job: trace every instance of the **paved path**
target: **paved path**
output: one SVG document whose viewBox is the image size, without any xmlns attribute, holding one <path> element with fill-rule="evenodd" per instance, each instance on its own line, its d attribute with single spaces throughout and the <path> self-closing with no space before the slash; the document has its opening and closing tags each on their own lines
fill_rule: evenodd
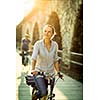
<svg viewBox="0 0 100 100">
<path fill-rule="evenodd" d="M 65 75 L 64 76 L 64 81 L 60 79 L 58 81 L 54 89 L 54 91 L 56 95 L 55 100 L 83 100 L 82 91 L 83 93 L 82 86 L 83 88 L 82 83 L 79 82 Z M 31 92 L 32 88 L 26 85 L 25 79 L 25 75 L 29 74 L 30 72 L 30 68 L 31 70 L 30 66 L 25 67 L 21 65 L 21 58 L 17 52 L 16 55 L 16 100 L 31 100 Z"/>
</svg>

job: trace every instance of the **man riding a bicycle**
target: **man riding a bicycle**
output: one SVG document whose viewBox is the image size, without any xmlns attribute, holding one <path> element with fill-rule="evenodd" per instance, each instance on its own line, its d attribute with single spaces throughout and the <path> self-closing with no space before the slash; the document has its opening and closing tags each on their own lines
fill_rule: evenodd
<svg viewBox="0 0 100 100">
<path fill-rule="evenodd" d="M 31 42 L 29 38 L 29 34 L 25 34 L 25 36 L 26 37 L 22 38 L 21 43 L 21 48 L 22 60 L 22 64 L 24 64 L 24 58 L 25 60 L 24 56 L 24 52 L 26 52 L 28 55 L 30 51 L 31 53 L 32 49 Z"/>
</svg>

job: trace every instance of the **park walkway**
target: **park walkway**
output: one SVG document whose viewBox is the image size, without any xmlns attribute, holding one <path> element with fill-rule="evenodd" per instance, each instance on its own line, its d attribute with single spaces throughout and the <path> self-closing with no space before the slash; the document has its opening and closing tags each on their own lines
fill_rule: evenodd
<svg viewBox="0 0 100 100">
<path fill-rule="evenodd" d="M 56 96 L 55 95 L 55 100 L 83 100 L 83 91 L 82 87 L 83 89 L 82 83 L 79 82 L 73 79 L 68 76 L 67 77 L 64 73 L 64 81 L 60 79 L 58 81 L 54 89 L 55 94 Z M 31 87 L 26 85 L 25 79 L 25 75 L 30 74 L 30 68 L 31 70 L 30 66 L 25 67 L 22 65 L 21 64 L 21 58 L 17 52 L 16 54 L 16 100 L 31 100 L 31 92 L 32 88 Z"/>
</svg>

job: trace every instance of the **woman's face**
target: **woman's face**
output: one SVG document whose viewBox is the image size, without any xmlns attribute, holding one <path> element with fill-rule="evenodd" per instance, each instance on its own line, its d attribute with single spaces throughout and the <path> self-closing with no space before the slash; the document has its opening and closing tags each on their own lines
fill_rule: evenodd
<svg viewBox="0 0 100 100">
<path fill-rule="evenodd" d="M 46 26 L 45 28 L 44 26 L 43 33 L 43 38 L 46 39 L 51 39 L 52 35 L 53 37 L 52 28 L 48 26 Z"/>
</svg>

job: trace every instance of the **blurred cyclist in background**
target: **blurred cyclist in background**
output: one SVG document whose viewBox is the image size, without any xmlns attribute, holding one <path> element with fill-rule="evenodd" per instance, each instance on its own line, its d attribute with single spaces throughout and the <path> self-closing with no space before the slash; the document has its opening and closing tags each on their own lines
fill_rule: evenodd
<svg viewBox="0 0 100 100">
<path fill-rule="evenodd" d="M 25 50 L 28 54 L 32 52 L 32 48 L 31 41 L 29 38 L 29 34 L 25 34 L 25 36 L 26 37 L 22 38 L 21 43 L 21 48 L 22 60 L 22 64 L 24 64 L 24 55 L 23 57 L 24 53 Z"/>
</svg>

